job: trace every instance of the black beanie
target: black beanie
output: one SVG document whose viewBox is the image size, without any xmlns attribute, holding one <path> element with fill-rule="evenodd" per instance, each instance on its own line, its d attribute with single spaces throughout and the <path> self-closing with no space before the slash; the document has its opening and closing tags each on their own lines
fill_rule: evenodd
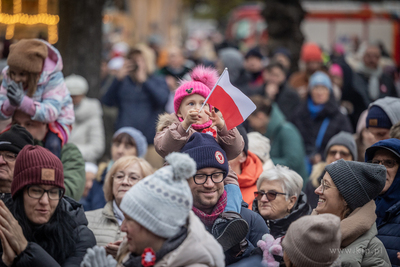
<svg viewBox="0 0 400 267">
<path fill-rule="evenodd" d="M 326 166 L 325 169 L 331 177 L 335 185 L 352 211 L 357 208 L 363 206 L 373 199 L 377 197 L 384 187 L 386 182 L 386 169 L 383 165 L 366 163 L 351 161 L 346 161 L 341 159 Z"/>
<path fill-rule="evenodd" d="M 193 158 L 196 163 L 197 169 L 198 170 L 205 168 L 215 168 L 220 169 L 225 172 L 225 178 L 229 171 L 228 159 L 227 159 L 225 151 L 222 149 L 213 136 L 205 133 L 201 133 L 195 132 L 189 139 L 185 145 L 180 152 L 189 154 L 190 157 Z"/>
<path fill-rule="evenodd" d="M 10 129 L 0 135 L 0 151 L 7 151 L 12 152 L 18 154 L 22 149 L 25 145 L 32 145 L 34 144 L 32 135 L 23 127 L 19 125 L 12 125 Z"/>
</svg>

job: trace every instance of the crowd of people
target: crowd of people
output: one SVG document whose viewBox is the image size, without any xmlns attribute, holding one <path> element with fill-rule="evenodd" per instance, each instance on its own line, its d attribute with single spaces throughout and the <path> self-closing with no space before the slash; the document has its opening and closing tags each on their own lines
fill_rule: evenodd
<svg viewBox="0 0 400 267">
<path fill-rule="evenodd" d="M 341 44 L 334 45 L 331 55 L 312 42 L 302 46 L 300 70 L 294 70 L 289 49 L 282 47 L 268 53 L 257 47 L 243 53 L 234 47 L 215 43 L 215 60 L 185 57 L 184 49 L 175 46 L 161 52 L 141 43 L 131 48 L 125 43 L 116 43 L 102 66 L 102 88 L 90 88 L 85 78 L 76 73 L 64 78 L 62 71 L 62 57 L 55 47 L 40 39 L 24 39 L 11 44 L 0 90 L 0 120 L 6 122 L 0 136 L 0 266 L 81 266 L 86 267 L 145 266 L 296 266 L 400 266 L 400 82 L 395 80 L 395 68 L 382 58 L 381 47 L 371 42 L 360 46 L 358 57 L 346 52 Z M 229 69 L 230 82 L 251 99 L 257 108 L 242 124 L 229 130 L 222 112 L 205 101 L 225 67 Z M 87 98 L 88 89 L 98 91 L 98 98 Z"/>
</svg>

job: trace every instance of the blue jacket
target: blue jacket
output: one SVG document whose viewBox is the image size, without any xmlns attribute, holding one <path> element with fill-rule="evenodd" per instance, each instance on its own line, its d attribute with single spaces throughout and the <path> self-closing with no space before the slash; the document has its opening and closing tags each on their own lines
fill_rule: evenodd
<svg viewBox="0 0 400 267">
<path fill-rule="evenodd" d="M 156 122 L 158 115 L 164 112 L 164 108 L 168 100 L 170 92 L 164 77 L 152 75 L 142 84 L 137 84 L 128 76 L 121 81 L 115 79 L 101 100 L 104 105 L 118 107 L 118 115 L 115 126 L 115 130 L 127 126 L 133 127 L 141 131 L 146 137 L 148 144 L 153 144 L 154 138 L 156 131 Z"/>
<path fill-rule="evenodd" d="M 400 267 L 400 261 L 397 257 L 397 252 L 400 252 L 400 166 L 393 181 L 393 182 L 389 189 L 382 195 L 378 196 L 375 200 L 376 206 L 377 222 L 378 233 L 377 237 L 382 241 L 386 249 L 393 267 Z M 400 140 L 396 139 L 388 139 L 375 143 L 374 145 L 367 149 L 365 156 L 365 161 L 372 160 L 376 151 L 380 148 L 387 148 L 400 155 Z"/>
<path fill-rule="evenodd" d="M 101 175 L 101 181 L 94 179 L 92 188 L 90 190 L 86 198 L 81 198 L 80 202 L 83 206 L 85 212 L 102 208 L 106 205 L 106 201 L 104 195 L 103 187 L 105 179 L 107 173 L 107 169 L 106 167 Z"/>
</svg>

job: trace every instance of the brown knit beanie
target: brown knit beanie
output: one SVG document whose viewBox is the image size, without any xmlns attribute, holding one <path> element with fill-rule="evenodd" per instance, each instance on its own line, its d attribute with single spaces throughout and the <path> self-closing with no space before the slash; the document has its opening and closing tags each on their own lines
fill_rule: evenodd
<svg viewBox="0 0 400 267">
<path fill-rule="evenodd" d="M 56 186 L 65 190 L 64 183 L 63 166 L 59 158 L 45 148 L 38 146 L 26 145 L 19 153 L 15 162 L 14 177 L 11 187 L 11 192 L 13 199 L 16 194 L 26 186 L 31 185 L 51 185 Z"/>
<path fill-rule="evenodd" d="M 302 217 L 291 224 L 282 242 L 283 249 L 294 266 L 299 267 L 327 267 L 333 264 L 338 259 L 341 240 L 340 222 L 340 218 L 331 214 L 322 214 L 320 215 L 311 215 Z"/>
<path fill-rule="evenodd" d="M 7 60 L 7 64 L 12 67 L 16 67 L 28 72 L 35 73 L 41 73 L 42 71 L 45 58 L 48 56 L 48 50 L 47 45 L 43 42 L 37 39 L 23 39 L 18 42 L 10 46 L 10 50 L 9 55 Z"/>
</svg>

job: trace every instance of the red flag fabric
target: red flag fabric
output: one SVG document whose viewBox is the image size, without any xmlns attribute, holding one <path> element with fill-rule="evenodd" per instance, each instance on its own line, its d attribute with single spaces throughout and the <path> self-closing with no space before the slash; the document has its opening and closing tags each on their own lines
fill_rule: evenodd
<svg viewBox="0 0 400 267">
<path fill-rule="evenodd" d="M 223 116 L 228 130 L 229 130 L 237 126 L 246 120 L 247 118 L 256 108 L 255 104 L 244 94 L 237 88 L 232 85 L 229 79 L 229 74 L 227 69 L 222 74 L 218 82 L 213 91 L 210 92 L 209 98 L 207 102 L 220 110 Z"/>
</svg>

